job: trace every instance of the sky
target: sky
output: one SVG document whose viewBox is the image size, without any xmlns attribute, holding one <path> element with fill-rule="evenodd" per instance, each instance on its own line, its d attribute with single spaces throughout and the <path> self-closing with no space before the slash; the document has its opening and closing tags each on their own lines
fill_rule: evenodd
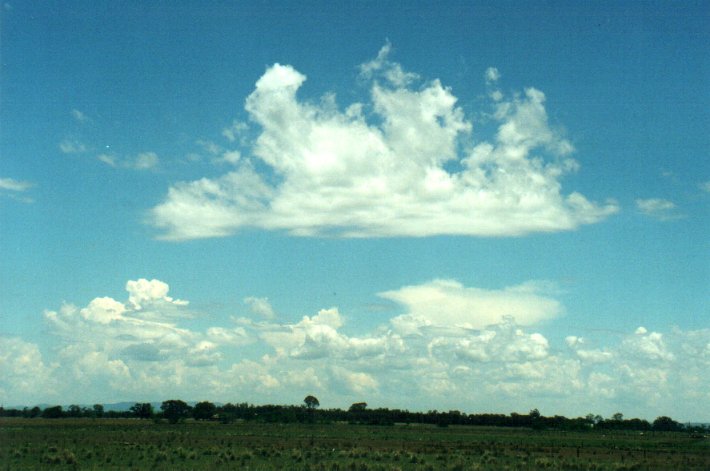
<svg viewBox="0 0 710 471">
<path fill-rule="evenodd" d="M 710 6 L 707 2 L 447 1 L 437 2 L 7 1 L 0 8 L 0 400 L 4 406 L 167 400 L 298 404 L 311 393 L 327 408 L 365 401 L 371 406 L 487 413 L 595 414 L 710 422 L 710 254 L 708 241 L 710 189 Z"/>
</svg>

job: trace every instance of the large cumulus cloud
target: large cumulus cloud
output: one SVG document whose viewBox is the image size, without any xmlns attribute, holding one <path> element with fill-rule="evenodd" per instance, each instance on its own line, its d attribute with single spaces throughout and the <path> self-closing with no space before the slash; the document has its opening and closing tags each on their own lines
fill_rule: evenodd
<svg viewBox="0 0 710 471">
<path fill-rule="evenodd" d="M 579 166 L 570 156 L 574 147 L 548 122 L 544 94 L 533 87 L 507 98 L 499 90 L 492 94 L 490 117 L 498 124 L 497 132 L 489 138 L 474 136 L 472 122 L 465 115 L 451 89 L 436 80 L 422 83 L 417 77 L 388 59 L 389 45 L 374 60 L 361 66 L 361 76 L 370 86 L 370 101 L 339 108 L 333 95 L 326 94 L 319 104 L 299 100 L 297 93 L 307 77 L 289 65 L 275 64 L 268 68 L 246 100 L 245 109 L 261 131 L 249 153 L 235 161 L 237 167 L 223 176 L 173 184 L 163 202 L 151 210 L 151 223 L 162 231 L 161 237 L 175 240 L 225 236 L 247 227 L 284 231 L 299 236 L 375 237 L 451 234 L 475 236 L 512 236 L 535 232 L 568 230 L 600 220 L 617 210 L 615 203 L 595 204 L 579 193 L 562 193 L 560 177 Z"/>
</svg>

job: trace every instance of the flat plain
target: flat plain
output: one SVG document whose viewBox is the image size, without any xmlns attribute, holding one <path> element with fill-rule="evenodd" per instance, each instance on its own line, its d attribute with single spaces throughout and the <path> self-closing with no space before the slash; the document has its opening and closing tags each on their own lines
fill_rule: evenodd
<svg viewBox="0 0 710 471">
<path fill-rule="evenodd" d="M 227 424 L 193 421 L 171 424 L 135 419 L 38 419 L 0 418 L 0 470 L 364 470 L 706 470 L 710 469 L 710 440 L 707 436 L 682 432 L 568 432 L 488 427 L 409 425 L 380 426 L 343 424 L 282 424 L 242 423 Z"/>
</svg>

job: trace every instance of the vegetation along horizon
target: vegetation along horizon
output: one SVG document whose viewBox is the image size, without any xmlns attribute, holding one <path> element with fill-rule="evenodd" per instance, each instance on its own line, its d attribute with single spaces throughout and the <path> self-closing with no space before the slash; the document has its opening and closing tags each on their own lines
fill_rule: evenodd
<svg viewBox="0 0 710 471">
<path fill-rule="evenodd" d="M 321 408 L 317 397 L 308 395 L 301 406 L 251 405 L 246 403 L 217 405 L 208 401 L 190 404 L 176 399 L 163 401 L 158 411 L 149 403 L 136 403 L 125 411 L 104 411 L 103 405 L 12 409 L 0 409 L 0 461 L 2 470 L 68 469 L 105 470 L 245 469 L 256 470 L 473 470 L 496 469 L 523 470 L 636 470 L 669 469 L 710 470 L 710 428 L 706 425 L 683 425 L 668 417 L 659 417 L 651 423 L 642 419 L 625 419 L 620 412 L 607 419 L 591 414 L 581 418 L 545 417 L 536 408 L 527 414 L 467 414 L 456 411 L 413 412 L 393 409 L 369 409 L 364 402 L 355 403 L 347 410 Z"/>
</svg>

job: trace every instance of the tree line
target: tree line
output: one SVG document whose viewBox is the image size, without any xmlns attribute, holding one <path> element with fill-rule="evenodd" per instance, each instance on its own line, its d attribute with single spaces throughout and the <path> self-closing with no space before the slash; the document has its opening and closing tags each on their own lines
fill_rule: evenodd
<svg viewBox="0 0 710 471">
<path fill-rule="evenodd" d="M 51 419 L 66 418 L 133 418 L 177 423 L 189 419 L 200 421 L 284 423 L 324 423 L 345 422 L 353 424 L 381 425 L 408 424 L 429 424 L 445 427 L 452 425 L 487 426 L 529 428 L 533 429 L 578 430 L 682 431 L 710 432 L 710 425 L 684 425 L 666 416 L 657 417 L 653 422 L 636 418 L 626 419 L 620 412 L 607 419 L 591 413 L 584 417 L 570 418 L 558 415 L 544 416 L 535 408 L 527 414 L 512 413 L 508 415 L 489 413 L 467 414 L 456 410 L 417 412 L 398 409 L 378 408 L 370 409 L 365 402 L 354 403 L 347 409 L 320 409 L 318 399 L 310 395 L 303 400 L 303 405 L 256 405 L 245 403 L 235 403 L 217 404 L 207 401 L 198 402 L 191 405 L 179 399 L 164 400 L 157 409 L 149 402 L 135 404 L 125 411 L 104 410 L 104 406 L 98 403 L 89 408 L 71 404 L 65 409 L 61 406 L 49 406 L 43 409 L 38 407 L 18 409 L 6 409 L 0 406 L 0 416 L 6 417 L 43 418 Z"/>
</svg>

